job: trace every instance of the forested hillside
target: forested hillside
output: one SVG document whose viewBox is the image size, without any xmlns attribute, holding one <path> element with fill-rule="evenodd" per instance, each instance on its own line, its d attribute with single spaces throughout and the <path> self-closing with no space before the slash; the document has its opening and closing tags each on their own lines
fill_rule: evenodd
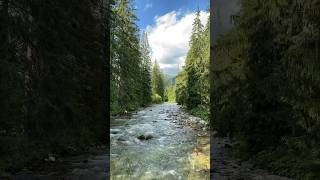
<svg viewBox="0 0 320 180">
<path fill-rule="evenodd" d="M 149 46 L 147 31 L 141 33 L 136 23 L 137 19 L 134 8 L 134 1 L 124 0 L 117 0 L 112 7 L 111 18 L 111 85 L 110 89 L 111 93 L 111 111 L 112 115 L 123 114 L 135 110 L 139 107 L 146 106 L 153 102 L 159 103 L 164 101 L 164 94 L 163 75 L 157 62 L 152 65 L 150 44 Z"/>
<path fill-rule="evenodd" d="M 0 110 L 0 172 L 4 168 L 14 169 L 30 161 L 42 160 L 50 154 L 57 156 L 83 151 L 92 145 L 106 143 L 107 103 L 106 93 L 107 89 L 108 48 L 107 21 L 108 2 L 100 0 L 66 1 L 59 0 L 55 1 L 26 1 L 0 0 Z"/>
<path fill-rule="evenodd" d="M 212 83 L 211 98 L 212 125 L 220 135 L 232 137 L 237 143 L 240 157 L 245 158 L 254 157 L 257 164 L 267 168 L 279 174 L 290 176 L 299 179 L 320 179 L 320 143 L 320 115 L 320 78 L 319 74 L 320 66 L 319 52 L 320 38 L 319 32 L 320 28 L 320 2 L 312 0 L 300 1 L 282 0 L 284 1 L 271 0 L 261 1 L 241 0 L 241 8 L 240 13 L 232 17 L 234 28 L 229 32 L 224 34 L 214 43 L 212 52 L 213 60 L 211 66 L 211 79 Z"/>
<path fill-rule="evenodd" d="M 193 23 L 193 27 L 190 42 L 190 48 L 187 54 L 185 65 L 182 71 L 177 75 L 176 80 L 176 100 L 178 104 L 180 104 L 193 114 L 201 117 L 205 119 L 209 119 L 209 65 L 210 51 L 209 53 L 210 45 L 210 20 L 204 27 L 200 20 L 200 12 L 199 9 L 196 13 L 196 17 Z"/>
</svg>

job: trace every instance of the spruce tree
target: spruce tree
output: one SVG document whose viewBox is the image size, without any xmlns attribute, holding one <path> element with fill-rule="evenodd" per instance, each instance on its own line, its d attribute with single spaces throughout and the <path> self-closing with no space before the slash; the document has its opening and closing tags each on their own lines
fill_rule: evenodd
<svg viewBox="0 0 320 180">
<path fill-rule="evenodd" d="M 143 32 L 142 35 L 141 42 L 140 40 L 141 54 L 142 62 L 141 69 L 142 73 L 141 74 L 141 78 L 142 88 L 141 86 L 142 94 L 141 98 L 142 100 L 142 105 L 144 106 L 150 103 L 151 102 L 152 88 L 151 68 L 152 67 L 150 53 L 150 46 L 148 40 L 147 32 Z"/>
<path fill-rule="evenodd" d="M 112 29 L 113 29 L 112 35 L 111 46 L 113 51 L 112 56 L 112 70 L 112 87 L 115 87 L 111 90 L 113 106 L 119 108 L 119 111 L 122 112 L 132 110 L 138 107 L 142 104 L 141 99 L 141 81 L 142 71 L 141 73 L 142 62 L 140 50 L 138 34 L 139 34 L 139 29 L 135 23 L 137 19 L 135 13 L 134 15 L 133 1 L 125 0 L 118 0 L 113 8 L 114 20 Z"/>
<path fill-rule="evenodd" d="M 161 71 L 160 67 L 157 61 L 155 60 L 152 71 L 152 88 L 153 94 L 158 94 L 160 97 L 161 95 L 162 101 L 164 97 L 164 86 L 163 75 Z"/>
</svg>

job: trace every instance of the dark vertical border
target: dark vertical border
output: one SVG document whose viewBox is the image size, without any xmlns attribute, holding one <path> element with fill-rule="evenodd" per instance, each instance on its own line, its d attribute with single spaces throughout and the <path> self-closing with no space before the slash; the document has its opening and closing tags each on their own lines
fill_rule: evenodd
<svg viewBox="0 0 320 180">
<path fill-rule="evenodd" d="M 104 35 L 105 35 L 104 39 L 106 46 L 104 50 L 104 56 L 105 60 L 104 71 L 106 75 L 105 84 L 103 87 L 105 87 L 106 97 L 104 98 L 106 119 L 106 132 L 107 160 L 107 175 L 106 179 L 110 179 L 110 72 L 110 64 L 111 60 L 110 55 L 110 16 L 111 4 L 110 0 L 103 0 L 103 8 L 105 12 L 104 15 L 104 19 L 106 27 L 105 26 L 105 31 Z"/>
<path fill-rule="evenodd" d="M 214 50 L 214 43 L 219 36 L 226 32 L 230 30 L 233 26 L 231 19 L 231 16 L 235 14 L 239 11 L 240 6 L 239 5 L 239 0 L 210 0 L 210 76 L 209 74 L 210 82 L 210 127 L 211 131 L 210 132 L 210 179 L 214 179 L 214 174 L 215 168 L 218 168 L 219 164 L 213 164 L 213 156 L 214 148 L 213 150 L 214 133 L 215 135 L 214 128 L 214 123 L 213 118 L 214 114 L 212 106 L 213 100 L 214 95 L 215 97 L 214 91 L 211 90 L 214 85 L 213 82 L 213 69 L 214 56 L 213 58 Z"/>
</svg>

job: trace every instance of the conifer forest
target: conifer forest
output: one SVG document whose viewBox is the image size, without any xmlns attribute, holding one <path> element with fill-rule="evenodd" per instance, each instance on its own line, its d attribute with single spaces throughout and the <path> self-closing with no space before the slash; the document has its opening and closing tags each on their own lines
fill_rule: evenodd
<svg viewBox="0 0 320 180">
<path fill-rule="evenodd" d="M 273 180 L 320 180 L 320 0 L 220 0 L 186 1 L 177 0 L 171 4 L 157 0 L 57 0 L 53 1 L 35 0 L 0 0 L 0 179 L 28 179 L 32 180 L 61 179 L 73 180 L 92 179 L 144 179 L 183 179 L 252 180 L 256 179 Z M 140 14 L 156 11 L 149 22 Z M 232 4 L 235 11 L 226 14 Z M 186 47 L 175 47 L 175 41 Z M 168 42 L 162 40 L 169 37 L 175 40 Z M 173 56 L 169 53 L 185 53 Z M 156 33 L 162 34 L 157 39 Z M 170 47 L 178 49 L 170 51 Z M 163 44 L 169 45 L 164 49 Z"/>
<path fill-rule="evenodd" d="M 211 97 L 211 102 L 210 106 L 213 129 L 217 131 L 220 136 L 227 136 L 234 140 L 238 156 L 244 159 L 254 159 L 256 164 L 277 174 L 283 175 L 297 179 L 320 179 L 320 145 L 319 141 L 320 133 L 319 129 L 320 121 L 319 83 L 320 61 L 319 54 L 320 36 L 320 1 L 316 0 L 299 1 L 301 0 L 280 0 L 239 0 L 240 8 L 239 12 L 231 16 L 233 27 L 230 31 L 223 33 L 213 42 L 211 55 L 212 59 L 210 67 Z M 222 23 L 221 14 L 216 11 L 216 24 Z"/>
<path fill-rule="evenodd" d="M 62 1 L 22 0 L 18 1 L 12 0 L 0 0 L 0 110 L 0 179 L 8 179 L 7 175 L 2 175 L 3 171 L 14 173 L 37 162 L 41 162 L 45 159 L 54 162 L 57 158 L 87 151 L 90 147 L 106 145 L 107 113 L 108 69 L 108 26 L 108 1 L 89 0 L 77 1 Z"/>
</svg>

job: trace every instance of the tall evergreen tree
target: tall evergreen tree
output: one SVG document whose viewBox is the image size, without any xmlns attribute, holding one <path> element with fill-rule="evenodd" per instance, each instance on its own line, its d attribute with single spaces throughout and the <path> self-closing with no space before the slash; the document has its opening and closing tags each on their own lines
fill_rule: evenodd
<svg viewBox="0 0 320 180">
<path fill-rule="evenodd" d="M 142 65 L 141 66 L 141 78 L 142 88 L 141 86 L 142 94 L 142 105 L 144 106 L 150 103 L 151 102 L 152 88 L 151 68 L 152 67 L 150 53 L 150 46 L 148 40 L 147 32 L 143 32 L 142 37 L 140 42 L 141 50 Z"/>
<path fill-rule="evenodd" d="M 200 104 L 201 104 L 200 99 L 201 99 L 198 89 L 199 91 L 199 73 L 197 73 L 198 64 L 200 64 L 197 62 L 201 62 L 202 54 L 202 50 L 203 46 L 202 41 L 203 26 L 201 23 L 200 17 L 200 13 L 199 8 L 196 13 L 196 16 L 193 25 L 192 33 L 190 43 L 190 49 L 187 55 L 186 61 L 185 63 L 185 67 L 187 75 L 187 93 L 186 106 L 189 110 L 196 107 Z"/>
<path fill-rule="evenodd" d="M 152 71 L 152 88 L 153 94 L 158 94 L 160 97 L 161 95 L 162 101 L 164 97 L 164 86 L 163 75 L 161 71 L 160 67 L 157 61 L 155 60 Z"/>
<path fill-rule="evenodd" d="M 139 34 L 139 30 L 135 22 L 137 19 L 134 13 L 133 1 L 125 0 L 118 0 L 113 8 L 114 22 L 113 21 L 111 45 L 112 51 L 112 59 L 111 63 L 112 81 L 112 105 L 113 109 L 117 109 L 121 112 L 132 110 L 138 107 L 142 104 L 141 99 L 141 72 L 142 62 L 138 34 Z"/>
<path fill-rule="evenodd" d="M 106 103 L 106 73 L 107 59 L 105 51 L 107 38 L 106 19 L 107 15 L 106 2 L 101 0 L 67 1 L 58 0 L 45 3 L 41 1 L 21 1 L 1 0 L 0 5 L 0 17 L 1 21 L 0 36 L 1 40 L 0 47 L 0 106 L 3 111 L 0 116 L 0 141 L 3 146 L 0 147 L 0 170 L 4 161 L 6 166 L 13 166 L 19 163 L 24 163 L 32 159 L 43 159 L 44 154 L 68 152 L 71 147 L 79 150 L 90 145 L 105 142 L 106 138 L 105 131 L 107 122 Z M 8 122 L 3 125 L 4 120 Z"/>
<path fill-rule="evenodd" d="M 221 135 L 229 135 L 241 142 L 241 153 L 248 155 L 256 155 L 257 159 L 263 160 L 262 164 L 278 173 L 282 173 L 300 179 L 319 179 L 317 160 L 319 160 L 319 136 L 319 73 L 319 34 L 319 13 L 309 13 L 320 10 L 320 4 L 313 1 L 291 1 L 287 0 L 279 2 L 275 0 L 261 1 L 241 0 L 241 11 L 235 17 L 235 26 L 231 31 L 224 34 L 214 43 L 214 61 L 211 67 L 212 85 L 211 94 L 213 118 L 213 125 Z M 287 159 L 295 159 L 294 162 L 287 163 Z"/>
<path fill-rule="evenodd" d="M 197 109 L 207 116 L 209 108 L 209 61 L 210 55 L 209 51 L 210 43 L 210 33 L 209 20 L 204 28 L 202 24 L 200 18 L 200 12 L 198 8 L 193 24 L 193 27 L 190 42 L 190 48 L 187 54 L 187 56 L 183 70 L 179 73 L 177 77 L 176 94 L 176 99 L 178 103 L 184 106 L 189 110 L 193 110 Z"/>
</svg>

